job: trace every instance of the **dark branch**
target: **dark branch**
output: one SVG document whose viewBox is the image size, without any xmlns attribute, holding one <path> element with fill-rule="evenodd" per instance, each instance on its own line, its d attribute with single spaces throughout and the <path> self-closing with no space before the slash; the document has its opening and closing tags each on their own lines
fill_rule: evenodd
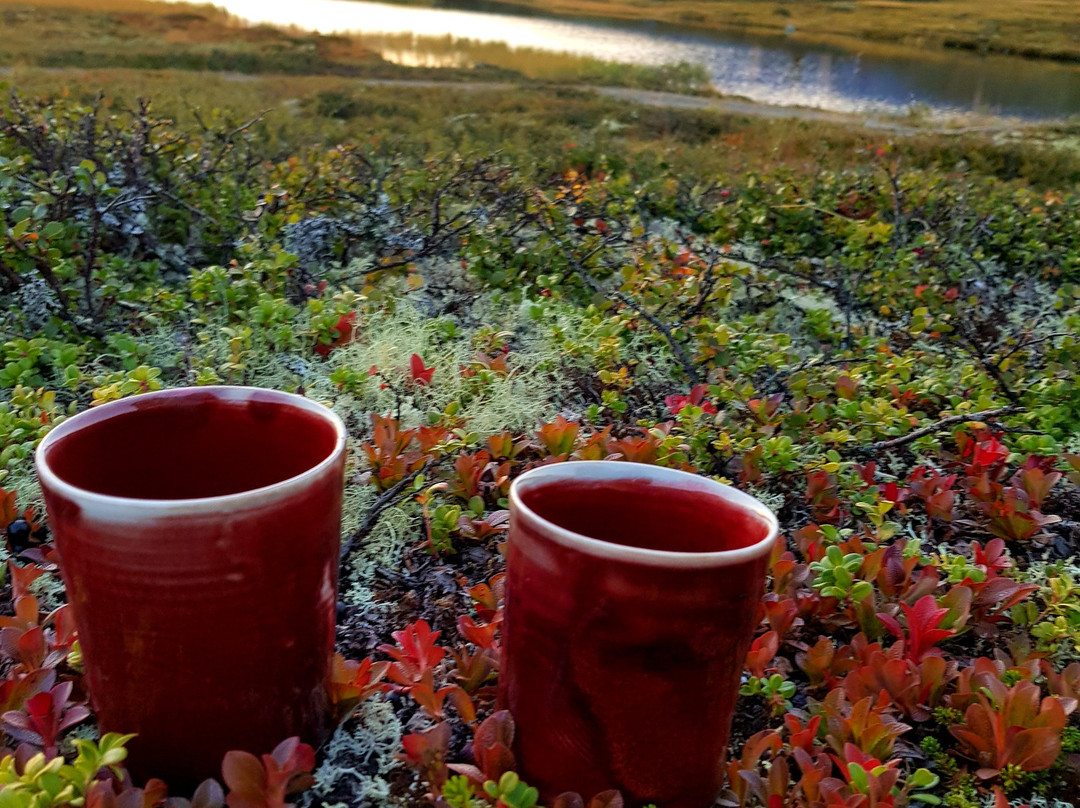
<svg viewBox="0 0 1080 808">
<path fill-rule="evenodd" d="M 865 447 L 859 447 L 854 451 L 859 454 L 873 454 L 901 447 L 953 425 L 974 421 L 982 421 L 1025 411 L 1023 407 L 1010 405 L 1001 408 L 973 413 L 948 416 L 926 427 L 921 428 L 899 437 L 884 441 L 880 441 Z"/>
<path fill-rule="evenodd" d="M 382 493 L 372 505 L 357 530 L 343 543 L 340 553 L 340 558 L 342 562 L 348 557 L 358 542 L 367 537 L 375 527 L 384 512 L 395 505 L 408 498 L 409 494 L 406 490 L 420 474 L 425 473 L 434 462 L 429 460 L 424 466 L 409 474 L 393 486 Z"/>
</svg>

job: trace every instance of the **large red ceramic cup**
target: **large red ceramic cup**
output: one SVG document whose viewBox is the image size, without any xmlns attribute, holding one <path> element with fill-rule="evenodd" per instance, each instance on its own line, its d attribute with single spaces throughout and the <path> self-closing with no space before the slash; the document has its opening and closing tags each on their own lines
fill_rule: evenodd
<svg viewBox="0 0 1080 808">
<path fill-rule="evenodd" d="M 206 387 L 170 390 L 117 401 L 79 414 L 53 429 L 39 446 L 36 460 L 68 598 L 74 612 L 93 706 L 103 730 L 139 734 L 131 744 L 130 767 L 136 779 L 157 776 L 180 788 L 219 773 L 222 757 L 230 748 L 266 753 L 287 736 L 319 741 L 328 720 L 327 680 L 334 640 L 337 571 L 346 435 L 340 419 L 325 407 L 296 395 L 250 388 Z"/>
<path fill-rule="evenodd" d="M 708 479 L 672 469 L 620 462 L 570 462 L 540 467 L 521 476 L 512 487 L 500 701 L 515 716 L 518 769 L 524 780 L 540 789 L 544 800 L 569 789 L 589 798 L 604 789 L 619 789 L 631 805 L 657 804 L 663 808 L 708 808 L 722 787 L 724 757 L 743 663 L 753 632 L 770 550 L 777 535 L 777 520 L 767 508 L 746 494 Z"/>
</svg>

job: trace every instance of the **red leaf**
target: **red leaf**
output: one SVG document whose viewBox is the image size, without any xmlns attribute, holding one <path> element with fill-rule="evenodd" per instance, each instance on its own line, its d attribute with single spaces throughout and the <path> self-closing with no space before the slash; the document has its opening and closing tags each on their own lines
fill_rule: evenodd
<svg viewBox="0 0 1080 808">
<path fill-rule="evenodd" d="M 419 355 L 414 353 L 410 359 L 410 372 L 412 379 L 417 385 L 426 386 L 431 383 L 435 368 L 425 366 L 424 361 Z"/>
<path fill-rule="evenodd" d="M 231 808 L 258 808 L 264 805 L 265 792 L 268 784 L 267 773 L 260 761 L 252 754 L 246 751 L 234 750 L 226 753 L 222 765 L 222 778 L 230 790 L 226 804 Z"/>
<path fill-rule="evenodd" d="M 564 792 L 556 797 L 551 808 L 585 808 L 583 798 L 577 792 Z"/>
<path fill-rule="evenodd" d="M 775 657 L 779 647 L 779 638 L 775 631 L 769 631 L 754 640 L 746 658 L 746 667 L 754 676 L 761 678 L 765 676 L 766 669 Z"/>
<path fill-rule="evenodd" d="M 618 790 L 608 790 L 599 793 L 593 797 L 588 804 L 588 808 L 623 808 L 624 804 L 624 800 L 621 794 Z"/>
</svg>

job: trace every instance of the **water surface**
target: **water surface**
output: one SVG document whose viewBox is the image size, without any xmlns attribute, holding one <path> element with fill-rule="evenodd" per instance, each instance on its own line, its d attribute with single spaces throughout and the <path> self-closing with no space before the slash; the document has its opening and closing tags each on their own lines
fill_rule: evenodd
<svg viewBox="0 0 1080 808">
<path fill-rule="evenodd" d="M 289 25 L 320 32 L 411 33 L 421 36 L 447 36 L 591 56 L 602 59 L 647 66 L 684 61 L 705 66 L 717 91 L 771 104 L 808 106 L 841 111 L 902 111 L 918 104 L 934 111 L 976 111 L 1032 118 L 1056 118 L 1080 114 L 1080 65 L 995 56 L 984 57 L 964 52 L 913 52 L 911 57 L 858 54 L 827 47 L 802 45 L 785 37 L 754 37 L 731 33 L 693 31 L 646 23 L 556 19 L 528 10 L 471 0 L 451 0 L 456 8 L 431 8 L 345 0 L 302 0 L 298 2 L 268 2 L 264 0 L 215 0 L 233 14 L 254 22 Z M 409 64 L 435 64 L 419 47 L 415 52 L 386 53 L 387 57 Z"/>
</svg>

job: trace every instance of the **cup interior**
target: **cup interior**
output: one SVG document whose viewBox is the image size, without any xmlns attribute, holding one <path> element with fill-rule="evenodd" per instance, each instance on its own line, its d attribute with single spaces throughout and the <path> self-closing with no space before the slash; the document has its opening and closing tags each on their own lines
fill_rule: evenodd
<svg viewBox="0 0 1080 808">
<path fill-rule="evenodd" d="M 677 553 L 716 553 L 748 548 L 760 543 L 770 534 L 773 524 L 760 512 L 705 487 L 682 485 L 675 479 L 666 480 L 647 476 L 628 475 L 593 480 L 576 477 L 552 477 L 521 486 L 517 493 L 521 503 L 539 519 L 580 536 L 626 547 Z"/>
<path fill-rule="evenodd" d="M 320 464 L 334 452 L 339 437 L 335 422 L 315 409 L 292 403 L 279 394 L 251 391 L 223 393 L 197 389 L 132 398 L 103 418 L 90 410 L 87 421 L 44 446 L 48 468 L 62 481 L 89 492 L 116 497 L 152 500 L 175 500 L 219 497 L 266 487 L 300 475 Z"/>
</svg>

